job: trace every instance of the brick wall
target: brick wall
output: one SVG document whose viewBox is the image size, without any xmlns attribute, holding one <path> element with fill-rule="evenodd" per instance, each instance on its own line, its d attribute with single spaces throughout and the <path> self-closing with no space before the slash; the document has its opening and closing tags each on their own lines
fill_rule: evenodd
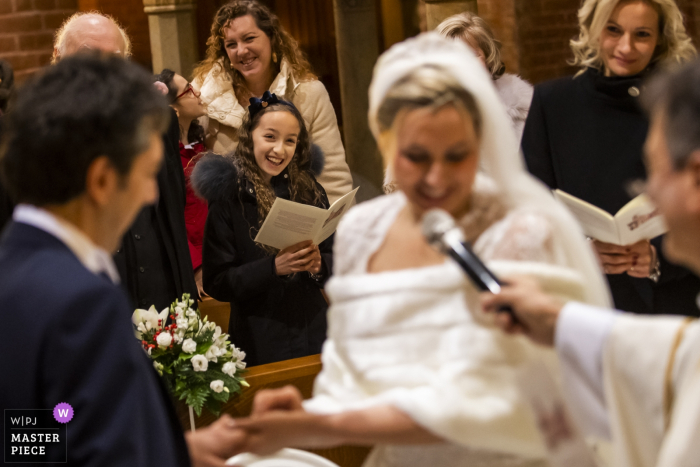
<svg viewBox="0 0 700 467">
<path fill-rule="evenodd" d="M 77 10 L 77 0 L 0 0 L 0 58 L 8 61 L 14 68 L 16 81 L 20 83 L 41 67 L 49 63 L 53 48 L 53 36 L 56 30 L 65 19 Z"/>
<path fill-rule="evenodd" d="M 114 17 L 126 30 L 132 42 L 132 60 L 151 70 L 152 64 L 148 23 L 148 18 L 145 12 L 142 0 L 78 0 L 78 9 L 81 11 L 89 11 L 96 10 Z"/>
<path fill-rule="evenodd" d="M 515 0 L 515 14 L 517 19 L 519 56 L 520 70 L 523 77 L 533 83 L 572 73 L 576 71 L 565 63 L 573 56 L 569 47 L 569 40 L 576 35 L 578 30 L 576 13 L 580 5 L 580 0 Z"/>
<path fill-rule="evenodd" d="M 478 14 L 487 21 L 492 28 L 495 36 L 502 43 L 502 58 L 506 66 L 506 72 L 520 74 L 519 50 L 517 42 L 517 28 L 514 4 L 514 0 L 478 0 Z"/>
</svg>

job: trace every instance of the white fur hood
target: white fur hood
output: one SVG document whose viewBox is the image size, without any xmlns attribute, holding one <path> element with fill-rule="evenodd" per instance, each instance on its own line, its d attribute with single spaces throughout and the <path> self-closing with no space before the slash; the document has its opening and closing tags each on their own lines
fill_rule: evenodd
<svg viewBox="0 0 700 467">
<path fill-rule="evenodd" d="M 239 128 L 246 110 L 238 101 L 230 81 L 223 72 L 223 60 L 218 66 L 214 66 L 201 83 L 195 79 L 194 86 L 199 88 L 201 99 L 207 109 L 208 117 L 230 127 Z M 294 78 L 287 60 L 283 59 L 280 67 L 280 71 L 270 87 L 269 91 L 281 98 L 289 100 L 291 95 L 300 83 Z"/>
<path fill-rule="evenodd" d="M 508 114 L 514 123 L 522 121 L 523 123 L 527 117 L 533 94 L 533 86 L 516 75 L 505 73 L 502 77 L 495 81 L 495 86 Z"/>
</svg>

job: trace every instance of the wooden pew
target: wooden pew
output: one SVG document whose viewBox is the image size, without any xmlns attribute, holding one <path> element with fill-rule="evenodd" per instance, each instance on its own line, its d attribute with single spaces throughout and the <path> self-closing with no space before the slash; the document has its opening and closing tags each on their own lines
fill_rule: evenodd
<svg viewBox="0 0 700 467">
<path fill-rule="evenodd" d="M 220 326 L 223 332 L 227 332 L 230 318 L 230 307 L 229 303 L 216 301 L 210 297 L 205 297 L 199 304 L 199 308 L 202 319 L 203 318 L 208 315 L 209 320 L 214 322 L 219 326 Z"/>
<path fill-rule="evenodd" d="M 250 386 L 224 404 L 222 412 L 229 414 L 234 417 L 245 417 L 251 413 L 253 399 L 256 392 L 261 389 L 282 387 L 290 384 L 298 388 L 305 399 L 311 397 L 314 381 L 321 369 L 321 363 L 320 354 L 249 368 L 245 377 Z M 354 446 L 344 446 L 330 449 L 310 450 L 328 459 L 342 467 L 360 467 L 369 453 L 370 448 Z M 229 313 L 229 305 L 209 298 L 200 303 L 200 310 L 202 317 L 207 316 L 225 331 L 228 329 Z M 183 427 L 188 430 L 190 426 L 189 412 L 187 406 L 181 401 L 177 401 L 177 408 L 178 416 Z M 195 428 L 204 427 L 215 421 L 216 417 L 205 409 L 200 417 L 195 416 Z"/>
</svg>

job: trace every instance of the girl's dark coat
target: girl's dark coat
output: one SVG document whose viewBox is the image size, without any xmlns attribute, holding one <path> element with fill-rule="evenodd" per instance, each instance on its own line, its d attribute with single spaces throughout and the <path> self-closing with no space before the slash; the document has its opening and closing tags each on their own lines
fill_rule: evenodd
<svg viewBox="0 0 700 467">
<path fill-rule="evenodd" d="M 205 228 L 203 248 L 203 285 L 206 292 L 217 300 L 230 302 L 231 312 L 229 331 L 233 343 L 246 352 L 248 365 L 258 365 L 320 353 L 326 334 L 326 318 L 327 304 L 321 290 L 332 269 L 332 255 L 333 235 L 320 244 L 323 266 L 324 279 L 315 282 L 305 271 L 286 278 L 277 275 L 275 271 L 275 256 L 267 253 L 253 241 L 258 231 L 258 212 L 254 186 L 249 180 L 239 175 L 231 157 L 208 154 L 201 159 L 191 177 L 193 189 L 208 201 L 209 211 Z M 289 199 L 288 172 L 286 168 L 282 173 L 271 180 L 276 197 Z M 319 207 L 328 208 L 330 204 L 322 187 L 317 183 L 323 194 Z"/>
</svg>

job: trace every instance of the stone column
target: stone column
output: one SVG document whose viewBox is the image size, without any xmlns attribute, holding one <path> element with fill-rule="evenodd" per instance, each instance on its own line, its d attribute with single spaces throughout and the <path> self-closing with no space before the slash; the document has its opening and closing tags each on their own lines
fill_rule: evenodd
<svg viewBox="0 0 700 467">
<path fill-rule="evenodd" d="M 374 65 L 378 57 L 379 48 L 376 0 L 334 0 L 334 13 L 342 105 L 343 127 L 346 156 L 356 184 L 362 186 L 365 193 L 358 193 L 359 199 L 366 199 L 379 193 L 382 185 L 383 175 L 383 165 L 374 139 L 369 129 L 367 120 L 368 106 L 368 91 Z"/>
<path fill-rule="evenodd" d="M 459 1 L 451 0 L 425 0 L 426 4 L 426 12 L 427 16 L 428 30 L 433 30 L 445 19 L 450 16 L 467 11 L 478 13 L 477 4 L 477 0 L 463 0 Z"/>
<path fill-rule="evenodd" d="M 169 68 L 190 80 L 194 64 L 198 61 L 196 37 L 195 15 L 196 11 L 196 0 L 143 0 L 144 10 L 148 15 L 153 68 L 154 73 L 158 73 L 164 68 Z"/>
</svg>

